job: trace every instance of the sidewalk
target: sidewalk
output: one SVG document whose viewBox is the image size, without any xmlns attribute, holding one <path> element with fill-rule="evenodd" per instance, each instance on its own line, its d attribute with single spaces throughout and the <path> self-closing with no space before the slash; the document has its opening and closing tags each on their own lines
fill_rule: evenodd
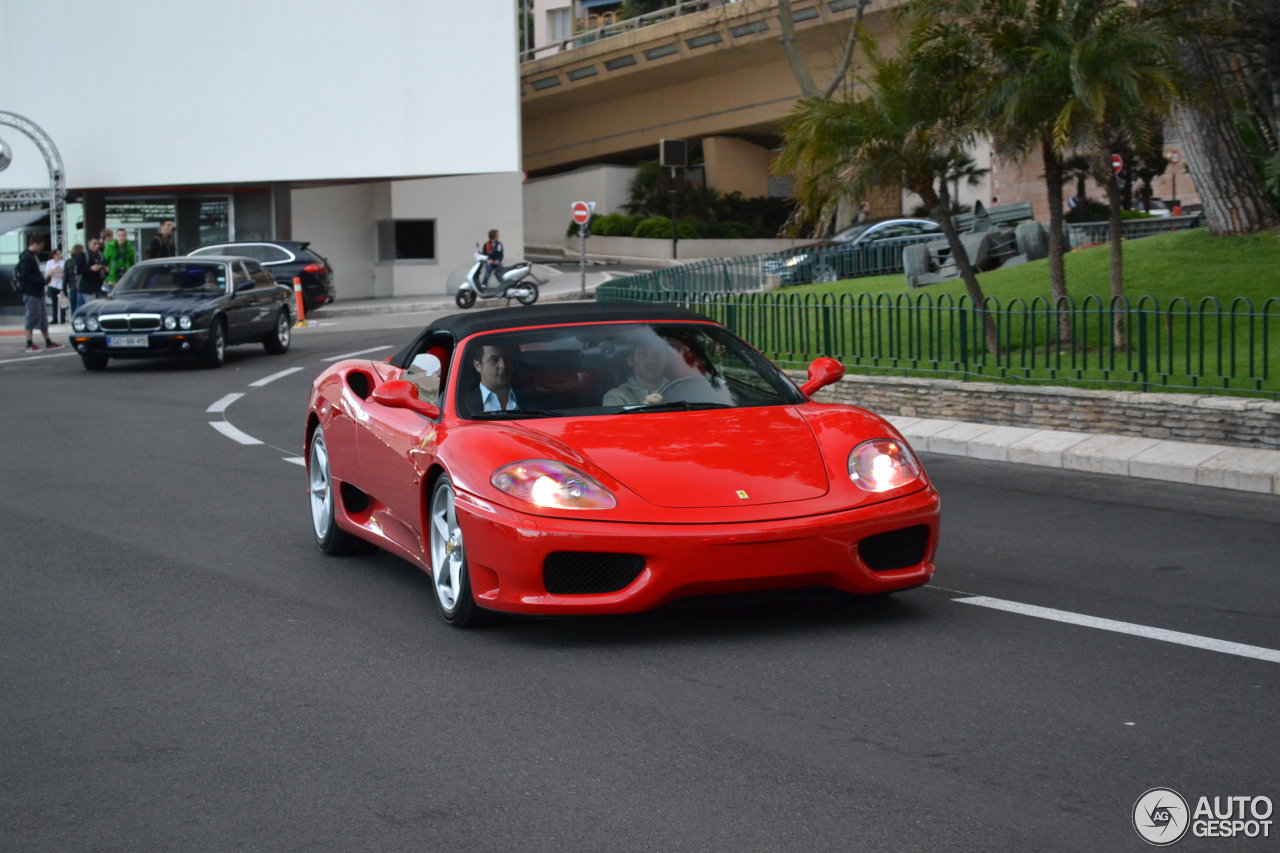
<svg viewBox="0 0 1280 853">
<path fill-rule="evenodd" d="M 1280 451 L 1113 435 L 1072 432 L 897 416 L 886 417 L 918 451 L 1142 478 L 1280 495 Z"/>
</svg>

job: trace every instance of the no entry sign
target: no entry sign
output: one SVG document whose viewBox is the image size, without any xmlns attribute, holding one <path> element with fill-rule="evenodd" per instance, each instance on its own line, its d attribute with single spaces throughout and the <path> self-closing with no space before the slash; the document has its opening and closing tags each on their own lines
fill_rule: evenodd
<svg viewBox="0 0 1280 853">
<path fill-rule="evenodd" d="M 1180 152 L 1175 150 L 1169 153 L 1169 162 L 1175 165 L 1180 162 L 1181 158 Z"/>
<path fill-rule="evenodd" d="M 593 203 L 578 201 L 573 204 L 571 209 L 573 221 L 580 225 L 586 224 L 590 220 L 591 211 L 594 206 Z"/>
<path fill-rule="evenodd" d="M 1122 156 L 1118 154 L 1111 154 L 1111 166 L 1114 174 L 1118 174 L 1123 170 L 1124 164 Z"/>
</svg>

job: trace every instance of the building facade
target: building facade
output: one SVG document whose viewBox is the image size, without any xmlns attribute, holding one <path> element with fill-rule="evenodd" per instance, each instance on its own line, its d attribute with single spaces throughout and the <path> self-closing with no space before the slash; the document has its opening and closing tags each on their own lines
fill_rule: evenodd
<svg viewBox="0 0 1280 853">
<path fill-rule="evenodd" d="M 470 262 L 474 246 L 496 227 L 517 256 L 523 243 L 516 23 L 508 0 L 367 0 L 363 3 L 262 3 L 245 0 L 163 6 L 144 0 L 123 0 L 107 9 L 86 0 L 0 0 L 0 108 L 28 117 L 51 135 L 64 160 L 69 199 L 67 247 L 106 227 L 124 227 L 143 249 L 163 218 L 175 219 L 179 253 L 224 240 L 305 240 L 333 266 L 338 299 L 443 293 L 450 270 Z M 44 162 L 33 145 L 0 127 L 13 152 L 13 166 L 0 174 L 0 190 L 47 184 Z M 18 233 L 0 242 L 0 253 L 22 241 Z M 476 62 L 476 44 L 491 46 Z"/>
</svg>

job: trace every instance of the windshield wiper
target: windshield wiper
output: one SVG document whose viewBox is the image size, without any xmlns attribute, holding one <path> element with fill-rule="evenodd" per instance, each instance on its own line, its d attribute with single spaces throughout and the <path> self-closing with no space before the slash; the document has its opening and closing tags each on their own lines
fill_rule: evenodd
<svg viewBox="0 0 1280 853">
<path fill-rule="evenodd" d="M 615 414 L 625 414 L 655 412 L 734 408 L 731 404 L 707 402 L 672 401 L 661 403 L 636 405 L 623 407 L 622 411 Z"/>
<path fill-rule="evenodd" d="M 499 411 L 488 411 L 471 414 L 468 419 L 477 420 L 489 420 L 518 419 L 528 417 L 562 417 L 560 412 L 536 409 L 510 409 Z"/>
</svg>

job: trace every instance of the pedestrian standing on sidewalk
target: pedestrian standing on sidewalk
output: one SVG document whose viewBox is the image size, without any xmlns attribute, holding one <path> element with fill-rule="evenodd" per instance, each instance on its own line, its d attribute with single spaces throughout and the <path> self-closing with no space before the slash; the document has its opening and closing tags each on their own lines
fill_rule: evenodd
<svg viewBox="0 0 1280 853">
<path fill-rule="evenodd" d="M 78 306 L 77 302 L 79 286 L 79 277 L 77 260 L 84 247 L 80 244 L 75 244 L 68 255 L 64 268 L 64 290 L 68 303 L 68 312 L 74 312 Z"/>
<path fill-rule="evenodd" d="M 63 345 L 52 342 L 48 330 L 48 317 L 45 310 L 46 280 L 38 258 L 38 253 L 44 250 L 47 244 L 43 235 L 33 234 L 30 239 L 26 250 L 20 254 L 17 272 L 22 289 L 25 311 L 26 353 L 37 353 L 42 350 L 34 342 L 34 331 L 38 328 L 41 332 L 47 349 L 61 349 Z"/>
<path fill-rule="evenodd" d="M 46 280 L 47 292 L 50 302 L 52 319 L 55 324 L 63 322 L 63 312 L 67 306 L 64 290 L 64 263 L 61 249 L 55 249 L 51 257 L 43 266 L 43 272 Z"/>
<path fill-rule="evenodd" d="M 161 222 L 159 231 L 153 239 L 144 254 L 144 260 L 174 257 L 175 253 L 174 241 L 172 236 L 174 228 L 173 220 L 167 219 Z"/>
<path fill-rule="evenodd" d="M 106 283 L 106 289 L 109 293 L 125 274 L 137 261 L 136 251 L 132 243 L 128 241 L 128 236 L 126 230 L 122 228 L 115 231 L 115 239 L 104 247 L 103 254 L 107 266 Z"/>
<path fill-rule="evenodd" d="M 486 290 L 491 275 L 498 274 L 499 278 L 496 284 L 501 285 L 501 263 L 504 257 L 503 247 L 499 239 L 499 231 L 495 229 L 488 232 L 489 238 L 484 245 L 482 253 L 487 256 L 487 260 L 481 285 L 481 290 Z"/>
<path fill-rule="evenodd" d="M 74 311 L 86 303 L 101 297 L 106 266 L 101 250 L 101 240 L 97 237 L 90 239 L 87 248 L 72 260 L 78 274 L 78 292 Z"/>
</svg>

